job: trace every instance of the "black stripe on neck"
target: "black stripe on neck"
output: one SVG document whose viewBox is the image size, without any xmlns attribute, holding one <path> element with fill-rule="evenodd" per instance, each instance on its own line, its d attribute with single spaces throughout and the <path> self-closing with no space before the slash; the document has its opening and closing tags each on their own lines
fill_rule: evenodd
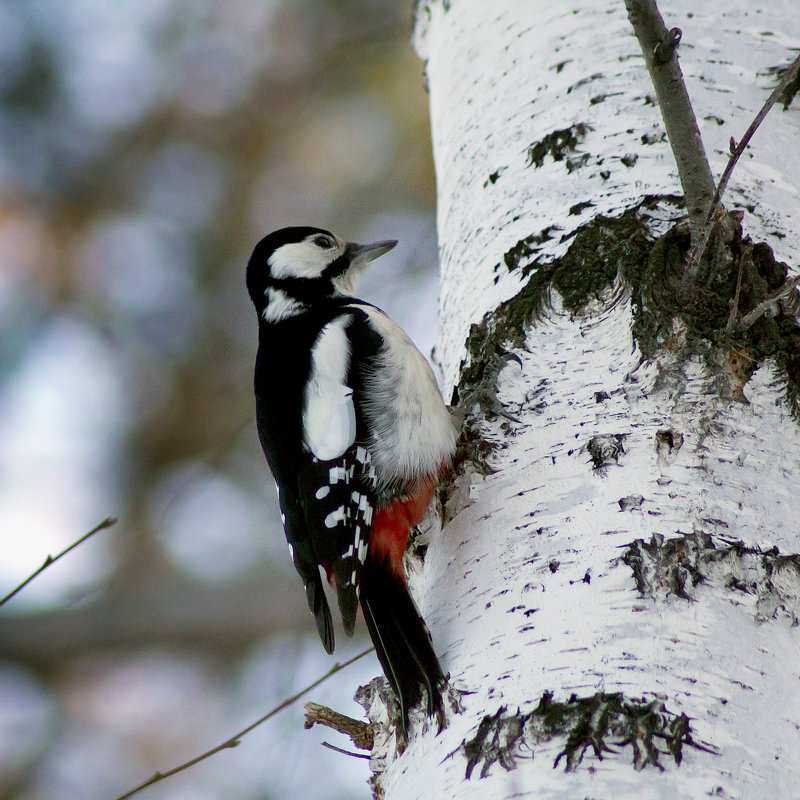
<svg viewBox="0 0 800 800">
<path fill-rule="evenodd" d="M 324 278 L 306 278 L 292 277 L 274 278 L 270 277 L 267 283 L 267 288 L 272 288 L 282 291 L 291 299 L 308 304 L 320 299 L 332 296 L 335 291 L 331 281 Z"/>
<path fill-rule="evenodd" d="M 345 252 L 336 259 L 322 271 L 322 275 L 323 277 L 331 280 L 344 274 L 351 265 L 350 257 L 346 249 Z"/>
</svg>

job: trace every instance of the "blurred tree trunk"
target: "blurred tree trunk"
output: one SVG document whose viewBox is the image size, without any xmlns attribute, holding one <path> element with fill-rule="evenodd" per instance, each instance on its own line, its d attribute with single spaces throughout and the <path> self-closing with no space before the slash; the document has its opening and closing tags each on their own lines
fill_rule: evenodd
<svg viewBox="0 0 800 800">
<path fill-rule="evenodd" d="M 376 793 L 387 798 L 790 797 L 800 783 L 800 662 L 797 658 L 800 585 L 798 381 L 800 330 L 785 260 L 795 269 L 800 245 L 798 104 L 773 110 L 736 171 L 725 199 L 732 213 L 720 215 L 689 302 L 676 299 L 691 246 L 682 193 L 652 85 L 622 2 L 569 5 L 513 0 L 429 0 L 417 8 L 415 43 L 427 66 L 439 195 L 438 221 L 442 275 L 440 358 L 447 388 L 467 417 L 454 479 L 446 489 L 443 530 L 432 537 L 415 590 L 464 709 L 442 733 L 417 727 L 401 757 L 384 736 L 373 752 Z M 780 0 L 756 11 L 742 0 L 693 15 L 694 5 L 682 0 L 661 8 L 668 25 L 683 28 L 682 65 L 714 176 L 723 172 L 730 137 L 740 137 L 794 56 L 784 32 L 793 15 L 793 0 Z M 784 287 L 783 298 L 760 306 Z"/>
</svg>

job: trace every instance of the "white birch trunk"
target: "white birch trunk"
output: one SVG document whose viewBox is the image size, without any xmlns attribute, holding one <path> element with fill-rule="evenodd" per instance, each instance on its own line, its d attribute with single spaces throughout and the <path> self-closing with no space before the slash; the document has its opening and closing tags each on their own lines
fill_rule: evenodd
<svg viewBox="0 0 800 800">
<path fill-rule="evenodd" d="M 415 731 L 404 755 L 376 747 L 377 786 L 389 798 L 800 798 L 800 558 L 779 558 L 800 552 L 800 432 L 786 402 L 786 383 L 768 357 L 737 386 L 742 370 L 720 361 L 753 355 L 692 340 L 678 316 L 647 354 L 634 334 L 638 294 L 622 277 L 591 290 L 586 304 L 550 288 L 547 302 L 515 343 L 489 361 L 480 388 L 460 386 L 482 439 L 495 445 L 488 457 L 490 475 L 465 460 L 449 497 L 446 524 L 432 539 L 415 589 L 445 668 L 464 695 L 445 732 Z M 441 337 L 439 352 L 449 391 L 458 382 L 468 330 L 569 250 L 578 228 L 602 215 L 614 218 L 635 207 L 654 237 L 663 234 L 682 213 L 667 201 L 643 205 L 644 197 L 682 194 L 652 87 L 622 2 L 549 3 L 519 0 L 430 0 L 417 11 L 416 47 L 427 63 L 439 194 L 439 233 L 442 268 Z M 744 0 L 702 6 L 682 0 L 661 6 L 667 27 L 682 27 L 681 62 L 715 176 L 722 173 L 730 136 L 739 138 L 776 83 L 768 69 L 789 65 L 800 36 L 796 0 L 776 0 L 758 9 Z M 800 113 L 796 99 L 788 111 L 774 108 L 736 171 L 726 199 L 728 208 L 746 208 L 744 231 L 796 268 L 800 242 Z M 637 712 L 648 702 L 660 713 L 644 721 L 633 745 L 618 730 L 595 739 L 615 749 L 598 758 L 587 737 L 553 769 L 581 699 L 593 707 L 592 729 L 618 692 Z M 688 722 L 690 739 L 678 764 L 657 732 Z M 560 150 L 530 147 L 567 128 L 578 136 Z M 569 707 L 552 706 L 550 730 L 536 710 L 545 692 Z M 506 709 L 474 742 L 471 779 L 464 742 L 475 740 L 482 719 Z M 659 767 L 648 763 L 648 724 L 655 725 Z M 514 323 L 497 316 L 482 332 Z"/>
</svg>

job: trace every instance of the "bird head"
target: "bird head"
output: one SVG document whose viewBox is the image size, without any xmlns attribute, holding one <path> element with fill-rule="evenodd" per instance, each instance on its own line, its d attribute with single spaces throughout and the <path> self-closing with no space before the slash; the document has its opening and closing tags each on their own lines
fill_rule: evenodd
<svg viewBox="0 0 800 800">
<path fill-rule="evenodd" d="M 261 317 L 272 304 L 274 315 L 290 316 L 291 309 L 311 305 L 317 300 L 334 296 L 350 296 L 354 290 L 359 276 L 368 263 L 392 249 L 398 242 L 391 240 L 360 244 L 344 241 L 327 230 L 311 227 L 287 227 L 269 234 L 256 245 L 247 267 L 247 284 L 250 295 Z"/>
</svg>

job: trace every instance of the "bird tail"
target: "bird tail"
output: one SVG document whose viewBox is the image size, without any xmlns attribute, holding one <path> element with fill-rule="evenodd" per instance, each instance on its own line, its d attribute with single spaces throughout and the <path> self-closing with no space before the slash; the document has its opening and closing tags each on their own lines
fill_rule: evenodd
<svg viewBox="0 0 800 800">
<path fill-rule="evenodd" d="M 327 653 L 332 655 L 334 648 L 334 629 L 329 607 L 318 570 L 315 570 L 304 580 L 308 605 L 314 617 L 317 630 Z"/>
<path fill-rule="evenodd" d="M 440 729 L 445 724 L 441 688 L 444 681 L 444 675 L 432 645 L 430 634 L 408 590 L 404 576 L 391 569 L 386 561 L 375 561 L 368 558 L 361 575 L 360 584 L 360 601 L 369 632 L 385 675 L 394 689 L 399 701 L 403 732 L 407 735 L 409 710 L 421 700 L 423 688 L 427 694 L 427 715 L 437 717 Z"/>
</svg>

